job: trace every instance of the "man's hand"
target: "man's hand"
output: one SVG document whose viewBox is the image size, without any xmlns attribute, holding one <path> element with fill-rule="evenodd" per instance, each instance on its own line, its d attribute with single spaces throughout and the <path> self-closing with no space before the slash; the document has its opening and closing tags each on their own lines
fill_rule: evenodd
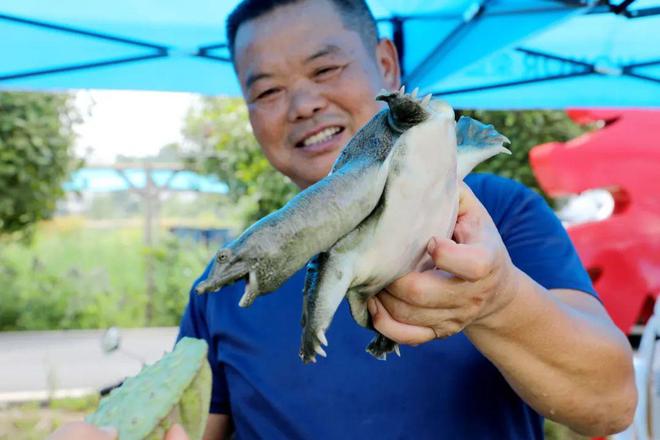
<svg viewBox="0 0 660 440">
<path fill-rule="evenodd" d="M 369 301 L 369 307 L 375 328 L 389 338 L 404 344 L 419 344 L 435 338 L 447 337 L 464 329 L 466 336 L 475 347 L 495 365 L 514 390 L 538 413 L 587 436 L 604 436 L 623 430 L 632 422 L 637 399 L 632 364 L 632 354 L 626 338 L 614 325 L 597 299 L 583 292 L 569 289 L 546 289 L 513 265 L 497 229 L 486 210 L 466 186 L 461 189 L 459 213 L 452 240 L 436 238 L 429 243 L 428 251 L 437 269 L 403 276 Z M 545 237 L 533 237 L 539 243 Z"/>
<path fill-rule="evenodd" d="M 64 425 L 48 437 L 48 440 L 113 440 L 117 439 L 117 431 L 113 428 L 99 428 L 93 425 L 82 422 L 75 422 Z M 181 425 L 174 424 L 168 431 L 164 440 L 190 440 Z"/>
<path fill-rule="evenodd" d="M 466 185 L 461 183 L 459 210 L 453 240 L 434 237 L 429 242 L 427 250 L 437 269 L 421 272 L 412 272 L 398 279 L 369 301 L 369 307 L 375 328 L 384 335 L 400 343 L 416 345 L 436 338 L 443 338 L 459 332 L 472 323 L 486 320 L 490 315 L 506 306 L 516 294 L 516 270 L 511 261 L 495 225 L 487 211 Z"/>
</svg>

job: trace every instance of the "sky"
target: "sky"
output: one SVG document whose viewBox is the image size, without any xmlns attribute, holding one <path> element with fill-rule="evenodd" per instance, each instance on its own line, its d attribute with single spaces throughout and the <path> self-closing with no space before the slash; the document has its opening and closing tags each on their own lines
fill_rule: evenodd
<svg viewBox="0 0 660 440">
<path fill-rule="evenodd" d="M 182 141 L 181 131 L 186 113 L 199 99 L 199 95 L 182 93 L 133 91 L 96 90 L 76 91 L 76 105 L 85 121 L 75 129 L 78 135 L 75 148 L 78 157 L 86 157 L 88 163 L 103 164 L 112 163 L 115 157 L 120 154 L 141 157 L 156 154 L 161 147 L 169 143 Z"/>
</svg>

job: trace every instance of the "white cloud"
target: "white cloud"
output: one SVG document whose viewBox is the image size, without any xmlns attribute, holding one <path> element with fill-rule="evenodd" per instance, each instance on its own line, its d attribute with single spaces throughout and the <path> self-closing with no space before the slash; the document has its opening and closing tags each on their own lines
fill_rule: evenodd
<svg viewBox="0 0 660 440">
<path fill-rule="evenodd" d="M 79 156 L 87 156 L 90 162 L 111 163 L 118 154 L 142 157 L 157 153 L 161 147 L 169 143 L 181 141 L 181 132 L 185 115 L 190 107 L 199 100 L 199 95 L 179 93 L 134 91 L 91 90 L 76 92 L 76 104 L 85 120 L 76 130 L 78 137 L 76 143 L 76 150 Z M 91 150 L 91 155 L 87 155 L 87 150 Z"/>
</svg>

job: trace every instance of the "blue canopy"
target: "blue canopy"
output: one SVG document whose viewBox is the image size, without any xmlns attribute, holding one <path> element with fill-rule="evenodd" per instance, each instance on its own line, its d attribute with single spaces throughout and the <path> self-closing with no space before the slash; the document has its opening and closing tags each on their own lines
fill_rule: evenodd
<svg viewBox="0 0 660 440">
<path fill-rule="evenodd" d="M 660 106 L 660 0 L 370 0 L 369 4 L 378 20 L 381 33 L 393 39 L 400 50 L 405 83 L 442 96 L 455 106 L 465 108 L 560 108 L 568 106 Z M 41 0 L 13 0 L 0 6 L 0 89 L 53 90 L 91 88 L 184 91 L 213 95 L 239 95 L 239 90 L 229 58 L 224 35 L 224 20 L 238 1 L 190 0 L 184 3 L 171 0 L 115 0 L 111 2 L 72 0 L 45 2 Z"/>
<path fill-rule="evenodd" d="M 550 28 L 523 39 L 512 46 L 496 52 L 449 76 L 437 76 L 422 85 L 425 90 L 444 97 L 456 107 L 503 108 L 515 109 L 534 108 L 563 108 L 571 106 L 592 107 L 619 107 L 623 106 L 642 107 L 660 106 L 660 0 L 625 0 L 616 6 L 601 4 L 583 15 L 572 17 Z"/>
<path fill-rule="evenodd" d="M 65 191 L 80 191 L 103 192 L 124 191 L 132 189 L 144 189 L 147 185 L 147 170 L 143 167 L 138 166 L 119 169 L 111 166 L 105 167 L 82 168 L 73 172 L 64 186 Z M 227 193 L 227 186 L 212 176 L 203 176 L 187 170 L 166 168 L 159 169 L 157 164 L 148 170 L 154 186 L 160 189 L 166 189 L 170 191 L 189 191 L 213 193 Z"/>
<path fill-rule="evenodd" d="M 239 91 L 228 55 L 224 33 L 224 19 L 238 1 L 190 0 L 183 2 L 168 0 L 114 0 L 110 2 L 75 0 L 48 2 L 41 0 L 15 0 L 0 4 L 0 89 L 48 90 L 94 88 L 186 91 L 212 95 L 238 95 Z M 427 88 L 462 68 L 568 16 L 586 11 L 584 3 L 578 0 L 406 0 L 373 0 L 368 2 L 378 20 L 382 34 L 393 38 L 401 53 L 403 69 L 407 82 Z"/>
</svg>

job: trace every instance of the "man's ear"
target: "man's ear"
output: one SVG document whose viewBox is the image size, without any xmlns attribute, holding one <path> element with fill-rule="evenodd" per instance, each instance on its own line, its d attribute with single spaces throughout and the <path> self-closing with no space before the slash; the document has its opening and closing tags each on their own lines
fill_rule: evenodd
<svg viewBox="0 0 660 440">
<path fill-rule="evenodd" d="M 387 90 L 395 90 L 399 88 L 401 82 L 399 61 L 397 49 L 390 39 L 383 38 L 379 42 L 376 48 L 376 59 Z"/>
</svg>

